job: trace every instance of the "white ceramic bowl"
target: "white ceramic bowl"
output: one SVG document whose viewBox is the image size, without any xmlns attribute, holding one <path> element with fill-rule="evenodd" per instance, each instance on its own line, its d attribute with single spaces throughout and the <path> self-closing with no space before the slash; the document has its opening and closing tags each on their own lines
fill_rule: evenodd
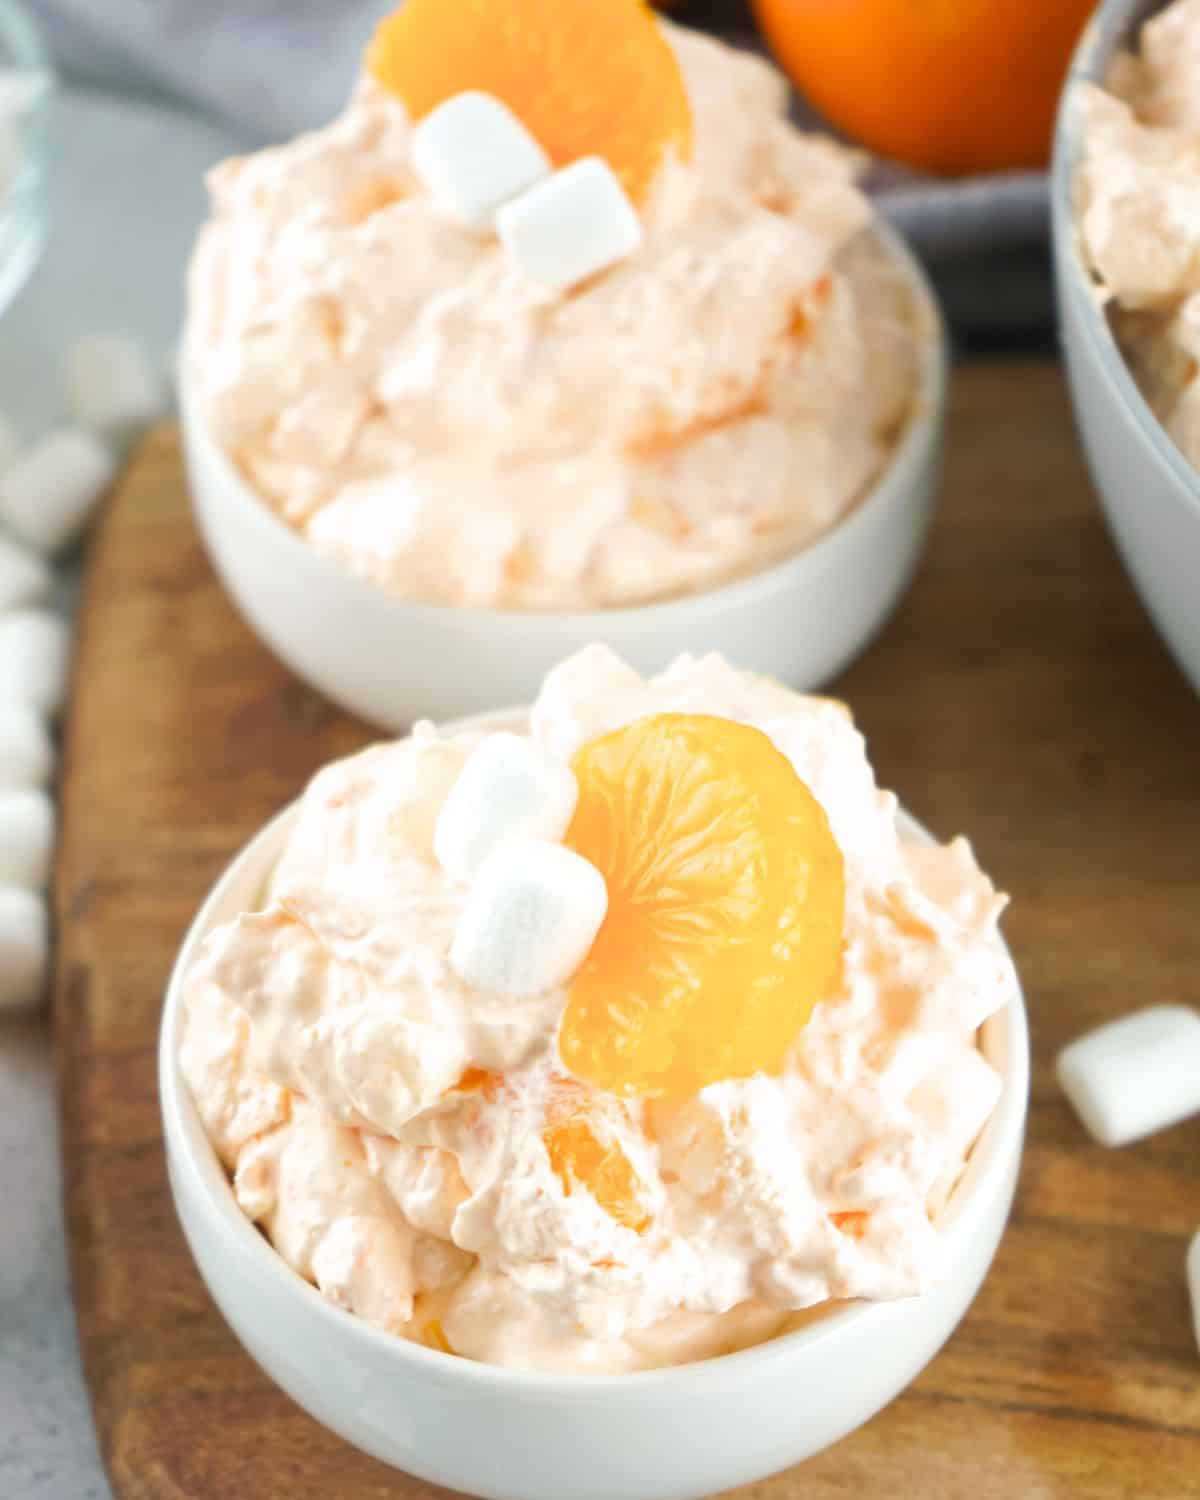
<svg viewBox="0 0 1200 1500">
<path fill-rule="evenodd" d="M 338 1309 L 292 1271 L 243 1215 L 202 1125 L 178 1066 L 183 979 L 209 930 L 256 905 L 295 819 L 294 807 L 277 816 L 238 856 L 208 897 L 181 948 L 167 993 L 160 1036 L 160 1088 L 169 1179 L 187 1240 L 210 1292 L 249 1354 L 313 1417 L 373 1456 L 431 1482 L 493 1500 L 692 1500 L 753 1481 L 811 1456 L 866 1421 L 910 1382 L 948 1338 L 978 1290 L 993 1257 L 1009 1212 L 1020 1159 L 1029 1081 L 1027 1021 L 1020 995 L 985 1025 L 982 1047 L 1003 1076 L 1003 1095 L 940 1222 L 946 1240 L 945 1281 L 917 1299 L 847 1307 L 812 1325 L 737 1354 L 652 1372 L 611 1376 L 569 1376 L 516 1372 L 445 1355 L 389 1335 Z M 513 722 L 511 713 L 477 720 L 491 727 Z M 912 820 L 904 819 L 907 836 L 928 837 Z"/>
<path fill-rule="evenodd" d="M 1080 251 L 1071 201 L 1072 179 L 1079 152 L 1079 133 L 1074 102 L 1080 79 L 1101 80 L 1115 48 L 1135 39 L 1140 22 L 1162 6 L 1145 0 L 1108 0 L 1085 31 L 1075 55 L 1060 107 L 1051 180 L 1053 245 L 1061 335 L 1075 411 L 1090 469 L 1111 531 L 1146 608 L 1185 674 L 1200 691 L 1200 477 L 1169 438 L 1138 388 L 1100 308 Z"/>
<path fill-rule="evenodd" d="M 194 511 L 208 551 L 235 605 L 260 637 L 297 675 L 343 707 L 389 730 L 401 730 L 423 716 L 439 720 L 533 698 L 552 665 L 593 641 L 606 642 L 642 674 L 655 673 L 684 651 L 718 650 L 738 663 L 805 690 L 820 686 L 862 649 L 897 603 L 917 562 L 930 518 L 941 445 L 947 361 L 943 326 L 933 293 L 914 258 L 891 230 L 880 230 L 911 282 L 923 324 L 921 382 L 913 419 L 884 474 L 845 520 L 807 549 L 750 577 L 698 594 L 647 606 L 566 614 L 485 610 L 408 602 L 386 592 L 312 549 L 258 498 L 208 432 L 185 373 L 180 408 Z"/>
</svg>

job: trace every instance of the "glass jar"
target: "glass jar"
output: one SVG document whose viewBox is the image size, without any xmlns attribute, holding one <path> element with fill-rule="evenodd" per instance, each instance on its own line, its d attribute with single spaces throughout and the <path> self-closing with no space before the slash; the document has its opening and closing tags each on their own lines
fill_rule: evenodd
<svg viewBox="0 0 1200 1500">
<path fill-rule="evenodd" d="M 50 117 L 53 103 L 54 79 L 41 38 L 27 11 L 15 0 L 0 0 L 0 313 L 9 304 L 31 273 L 44 243 L 48 214 L 47 189 Z"/>
</svg>

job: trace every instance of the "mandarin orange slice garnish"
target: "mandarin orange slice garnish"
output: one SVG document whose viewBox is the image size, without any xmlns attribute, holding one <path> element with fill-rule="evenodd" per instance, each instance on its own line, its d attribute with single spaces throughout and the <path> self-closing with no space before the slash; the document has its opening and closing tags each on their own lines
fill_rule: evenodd
<svg viewBox="0 0 1200 1500">
<path fill-rule="evenodd" d="M 683 1098 L 716 1081 L 779 1071 L 816 1004 L 836 990 L 841 974 L 845 892 L 844 865 L 823 810 L 784 755 L 758 729 L 707 715 L 665 714 L 642 719 L 583 747 L 573 761 L 580 801 L 564 842 L 599 867 L 608 884 L 610 910 L 588 957 L 573 983 L 558 1035 L 561 1059 L 573 1077 L 615 1094 Z"/>
<path fill-rule="evenodd" d="M 481 90 L 501 99 L 534 135 L 557 168 L 590 154 L 605 157 L 635 202 L 641 199 L 670 150 L 687 159 L 691 151 L 692 117 L 684 80 L 674 53 L 650 10 L 639 0 L 409 0 L 381 22 L 367 52 L 366 67 L 380 83 L 401 98 L 415 121 L 449 98 L 467 90 Z"/>
<path fill-rule="evenodd" d="M 585 1114 L 571 1114 L 547 1127 L 542 1136 L 552 1168 L 562 1183 L 565 1193 L 570 1195 L 577 1184 L 587 1189 L 602 1209 L 621 1225 L 643 1234 L 652 1222 L 643 1202 L 639 1179 L 623 1150 L 615 1140 L 605 1144 L 599 1140 Z"/>
</svg>

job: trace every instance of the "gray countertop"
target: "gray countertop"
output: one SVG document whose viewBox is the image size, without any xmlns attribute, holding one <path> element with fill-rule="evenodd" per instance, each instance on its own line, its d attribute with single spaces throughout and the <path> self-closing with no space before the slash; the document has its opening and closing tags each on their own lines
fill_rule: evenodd
<svg viewBox="0 0 1200 1500">
<path fill-rule="evenodd" d="M 5 1204 L 5 1226 L 0 1241 L 0 1493 L 8 1500 L 95 1500 L 110 1494 L 99 1462 L 78 1357 L 62 1224 L 55 1090 L 48 1018 L 41 1016 L 0 1018 L 0 1196 Z"/>
<path fill-rule="evenodd" d="M 134 100 L 83 91 L 66 93 L 60 101 L 53 219 L 47 254 L 27 289 L 0 319 L 0 406 L 29 438 L 62 417 L 58 372 L 71 338 L 95 331 L 128 331 L 138 336 L 165 370 L 181 318 L 183 267 L 192 237 L 204 211 L 202 171 L 240 144 L 231 135 L 191 116 Z M 63 1231 L 57 1113 L 49 1018 L 44 1011 L 28 1017 L 0 1017 L 0 1422 L 0 1496 L 5 1500 L 107 1500 L 109 1491 L 98 1456 L 79 1362 Z"/>
</svg>

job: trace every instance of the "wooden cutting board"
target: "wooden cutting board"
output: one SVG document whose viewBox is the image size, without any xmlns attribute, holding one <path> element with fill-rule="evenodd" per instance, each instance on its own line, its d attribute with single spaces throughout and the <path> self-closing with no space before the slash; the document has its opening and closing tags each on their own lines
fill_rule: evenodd
<svg viewBox="0 0 1200 1500">
<path fill-rule="evenodd" d="M 1059 1047 L 1083 1029 L 1141 1003 L 1200 999 L 1200 703 L 1166 656 L 1119 566 L 1088 488 L 1057 367 L 1047 362 L 973 364 L 954 377 L 943 500 L 930 551 L 911 593 L 877 644 L 835 687 L 857 710 L 883 781 L 938 832 L 969 831 L 984 864 L 1015 897 L 1006 926 L 1029 996 L 1036 1056 L 1029 1141 L 1014 1220 L 987 1283 L 962 1328 L 913 1388 L 873 1422 L 806 1466 L 744 1491 L 745 1500 L 910 1500 L 1200 1498 L 1200 1361 L 1190 1327 L 1183 1268 L 1186 1239 L 1200 1223 L 1200 1118 L 1121 1153 L 1090 1145 L 1055 1088 L 1050 1064 Z M 223 600 L 187 513 L 176 434 L 165 429 L 145 443 L 102 519 L 91 554 L 66 755 L 57 903 L 60 936 L 55 1000 L 71 1257 L 83 1355 L 102 1449 L 119 1500 L 415 1500 L 436 1492 L 356 1454 L 294 1407 L 239 1350 L 194 1272 L 168 1197 L 156 1100 L 154 1051 L 161 996 L 175 950 L 199 901 L 230 855 L 327 760 L 364 744 L 370 731 L 329 708 L 273 662 Z"/>
</svg>

